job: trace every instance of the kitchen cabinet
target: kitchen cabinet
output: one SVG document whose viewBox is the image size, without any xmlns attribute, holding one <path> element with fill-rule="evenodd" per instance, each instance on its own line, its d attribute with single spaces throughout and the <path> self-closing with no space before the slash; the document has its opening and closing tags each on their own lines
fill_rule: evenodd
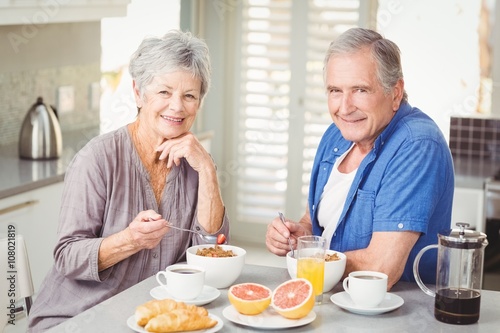
<svg viewBox="0 0 500 333">
<path fill-rule="evenodd" d="M 26 27 L 26 34 L 32 36 L 43 24 L 54 23 L 83 22 L 88 21 L 99 21 L 105 17 L 127 16 L 127 6 L 131 0 L 51 0 L 47 1 L 31 0 L 0 0 L 0 25 L 22 25 Z"/>
<path fill-rule="evenodd" d="M 483 205 L 484 197 L 482 189 L 459 187 L 455 187 L 452 214 L 452 228 L 455 228 L 457 222 L 462 222 L 469 223 L 471 228 L 475 228 L 479 231 L 484 232 L 483 216 Z"/>
<path fill-rule="evenodd" d="M 53 251 L 57 238 L 57 228 L 63 185 L 63 181 L 52 184 L 5 198 L 0 200 L 0 235 L 4 236 L 7 232 L 9 225 L 15 226 L 16 234 L 23 234 L 27 248 L 35 292 L 39 290 L 40 285 L 45 276 L 53 264 Z"/>
</svg>

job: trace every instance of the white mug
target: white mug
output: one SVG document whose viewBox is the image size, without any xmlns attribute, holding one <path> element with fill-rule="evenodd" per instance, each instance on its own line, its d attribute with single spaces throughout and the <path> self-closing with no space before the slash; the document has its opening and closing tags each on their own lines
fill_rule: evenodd
<svg viewBox="0 0 500 333">
<path fill-rule="evenodd" d="M 156 275 L 156 280 L 174 299 L 183 301 L 184 300 L 190 300 L 194 299 L 200 295 L 204 286 L 205 274 L 205 269 L 198 266 L 185 264 L 173 264 L 175 265 L 168 266 L 165 271 L 159 271 Z M 162 282 L 162 276 L 167 282 Z"/>
<path fill-rule="evenodd" d="M 351 273 L 343 280 L 343 288 L 350 296 L 353 302 L 358 306 L 368 308 L 373 308 L 379 305 L 385 298 L 387 290 L 387 282 L 388 276 L 383 273 L 371 271 L 356 271 Z"/>
</svg>

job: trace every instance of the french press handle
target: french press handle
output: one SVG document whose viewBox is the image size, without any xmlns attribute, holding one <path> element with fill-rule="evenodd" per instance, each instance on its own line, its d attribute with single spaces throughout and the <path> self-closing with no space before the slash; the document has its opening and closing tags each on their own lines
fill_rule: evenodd
<svg viewBox="0 0 500 333">
<path fill-rule="evenodd" d="M 418 271 L 419 263 L 422 256 L 427 250 L 435 248 L 439 248 L 437 244 L 433 244 L 425 247 L 421 249 L 415 258 L 413 266 L 413 272 L 416 282 L 423 292 L 430 296 L 435 297 L 435 292 L 428 288 L 422 281 Z"/>
</svg>

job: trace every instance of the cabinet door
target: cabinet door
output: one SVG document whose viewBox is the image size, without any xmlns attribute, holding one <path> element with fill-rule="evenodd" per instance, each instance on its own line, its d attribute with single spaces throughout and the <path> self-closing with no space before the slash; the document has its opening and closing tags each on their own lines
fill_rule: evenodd
<svg viewBox="0 0 500 333">
<path fill-rule="evenodd" d="M 40 285 L 45 276 L 53 264 L 53 251 L 57 238 L 57 229 L 63 182 L 54 184 L 16 195 L 0 200 L 0 210 L 4 210 L 4 213 L 0 215 L 0 234 L 6 234 L 9 225 L 13 225 L 17 234 L 23 235 L 26 243 L 29 258 L 35 293 L 39 290 Z"/>
</svg>

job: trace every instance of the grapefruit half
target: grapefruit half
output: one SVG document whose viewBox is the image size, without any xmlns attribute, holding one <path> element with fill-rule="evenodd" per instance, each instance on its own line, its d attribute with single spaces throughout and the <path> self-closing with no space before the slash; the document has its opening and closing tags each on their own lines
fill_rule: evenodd
<svg viewBox="0 0 500 333">
<path fill-rule="evenodd" d="M 312 283 L 303 278 L 296 278 L 284 282 L 275 289 L 273 293 L 271 303 L 273 308 L 284 317 L 290 319 L 299 319 L 308 315 L 313 308 L 315 303 Z"/>
<path fill-rule="evenodd" d="M 228 291 L 228 297 L 230 302 L 239 313 L 247 315 L 256 315 L 261 313 L 271 304 L 272 291 L 265 286 L 254 283 L 242 283 L 231 286 Z"/>
</svg>

